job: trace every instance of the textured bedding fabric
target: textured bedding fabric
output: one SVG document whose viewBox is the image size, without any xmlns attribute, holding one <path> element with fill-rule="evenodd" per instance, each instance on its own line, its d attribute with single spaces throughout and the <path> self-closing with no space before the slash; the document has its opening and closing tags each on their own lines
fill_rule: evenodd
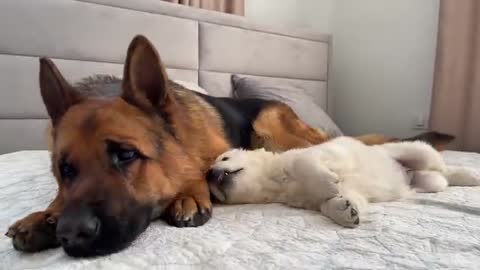
<svg viewBox="0 0 480 270">
<path fill-rule="evenodd" d="M 219 206 L 214 208 L 214 217 L 205 226 L 198 228 L 173 228 L 160 221 L 154 223 L 126 250 L 106 257 L 89 259 L 73 259 L 66 256 L 60 248 L 34 254 L 23 254 L 13 250 L 10 239 L 2 235 L 0 239 L 0 269 L 191 269 L 287 269 L 300 268 L 335 269 L 478 269 L 480 261 L 480 188 L 460 188 L 456 187 L 439 194 L 419 194 L 414 198 L 402 201 L 373 205 L 367 218 L 358 229 L 347 229 L 338 227 L 316 212 L 294 209 L 279 205 L 261 205 Z M 5 231 L 8 225 L 29 212 L 43 209 L 54 196 L 55 183 L 49 171 L 49 157 L 46 151 L 28 151 L 9 154 L 0 156 L 0 223 Z M 468 166 L 480 172 L 480 154 L 453 152 L 444 152 L 447 163 Z"/>
</svg>

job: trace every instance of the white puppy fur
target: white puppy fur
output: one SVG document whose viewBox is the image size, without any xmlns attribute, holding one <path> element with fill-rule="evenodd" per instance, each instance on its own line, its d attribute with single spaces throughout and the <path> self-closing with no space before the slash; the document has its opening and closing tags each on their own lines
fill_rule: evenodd
<svg viewBox="0 0 480 270">
<path fill-rule="evenodd" d="M 464 168 L 446 166 L 440 154 L 428 144 L 419 141 L 413 142 L 400 142 L 374 146 L 367 146 L 351 137 L 340 137 L 322 144 L 304 149 L 296 149 L 277 154 L 260 150 L 249 151 L 237 149 L 231 150 L 219 156 L 209 172 L 208 179 L 211 192 L 220 201 L 231 204 L 246 203 L 283 203 L 296 207 L 318 210 L 338 224 L 347 227 L 354 227 L 359 224 L 360 214 L 365 212 L 369 202 L 384 202 L 405 198 L 415 192 L 440 192 L 450 185 L 475 186 L 480 184 L 480 176 Z"/>
</svg>

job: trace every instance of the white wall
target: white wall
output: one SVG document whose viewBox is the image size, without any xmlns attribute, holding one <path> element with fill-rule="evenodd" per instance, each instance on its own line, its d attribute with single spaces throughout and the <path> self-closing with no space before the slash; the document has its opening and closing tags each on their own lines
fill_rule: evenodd
<svg viewBox="0 0 480 270">
<path fill-rule="evenodd" d="M 300 27 L 311 28 L 324 33 L 331 33 L 331 17 L 335 0 L 245 0 L 245 16 L 261 23 L 286 25 Z"/>
<path fill-rule="evenodd" d="M 396 136 L 408 136 L 422 131 L 413 128 L 418 116 L 422 116 L 427 120 L 430 106 L 439 5 L 439 0 L 257 0 L 246 0 L 246 16 L 260 22 L 313 28 L 319 31 L 333 34 L 333 53 L 329 87 L 334 96 L 335 106 L 334 119 L 347 134 L 352 135 L 375 132 Z"/>
<path fill-rule="evenodd" d="M 332 20 L 334 39 L 330 89 L 335 95 L 335 120 L 347 134 L 355 135 L 372 132 L 377 132 L 397 136 L 408 136 L 422 131 L 413 129 L 417 115 L 428 119 L 432 88 L 439 6 L 439 0 L 337 0 L 333 13 Z"/>
</svg>

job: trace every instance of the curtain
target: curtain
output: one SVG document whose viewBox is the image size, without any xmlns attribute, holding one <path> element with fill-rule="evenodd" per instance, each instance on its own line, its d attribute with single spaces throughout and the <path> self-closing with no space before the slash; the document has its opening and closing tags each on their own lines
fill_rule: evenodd
<svg viewBox="0 0 480 270">
<path fill-rule="evenodd" d="M 222 12 L 231 14 L 243 16 L 244 14 L 244 0 L 163 0 L 165 1 L 189 6 L 199 8 L 205 9 Z"/>
<path fill-rule="evenodd" d="M 480 152 L 480 0 L 441 0 L 440 8 L 438 42 L 436 59 L 430 123 L 431 129 L 448 133 L 457 136 L 452 148 L 458 150 Z"/>
</svg>

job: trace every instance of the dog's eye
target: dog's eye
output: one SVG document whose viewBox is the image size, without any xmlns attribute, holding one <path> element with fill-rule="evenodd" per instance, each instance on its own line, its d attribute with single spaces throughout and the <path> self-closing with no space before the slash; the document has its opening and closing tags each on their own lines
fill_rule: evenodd
<svg viewBox="0 0 480 270">
<path fill-rule="evenodd" d="M 142 156 L 139 151 L 132 147 L 131 146 L 123 145 L 119 143 L 111 141 L 107 141 L 107 151 L 111 159 L 111 162 L 116 166 L 118 166 L 122 167 L 128 165 L 134 161 L 142 157 Z"/>
<path fill-rule="evenodd" d="M 226 161 L 230 158 L 227 157 L 224 157 L 220 160 L 222 161 Z"/>
<path fill-rule="evenodd" d="M 62 161 L 59 165 L 60 175 L 61 173 L 62 178 L 65 178 L 72 179 L 76 176 L 77 172 L 74 166 L 65 161 Z"/>
<path fill-rule="evenodd" d="M 139 158 L 139 154 L 137 150 L 129 149 L 117 149 L 119 150 L 113 153 L 113 157 L 114 161 L 118 161 L 116 163 L 122 164 L 126 164 L 132 162 L 137 159 Z"/>
</svg>

